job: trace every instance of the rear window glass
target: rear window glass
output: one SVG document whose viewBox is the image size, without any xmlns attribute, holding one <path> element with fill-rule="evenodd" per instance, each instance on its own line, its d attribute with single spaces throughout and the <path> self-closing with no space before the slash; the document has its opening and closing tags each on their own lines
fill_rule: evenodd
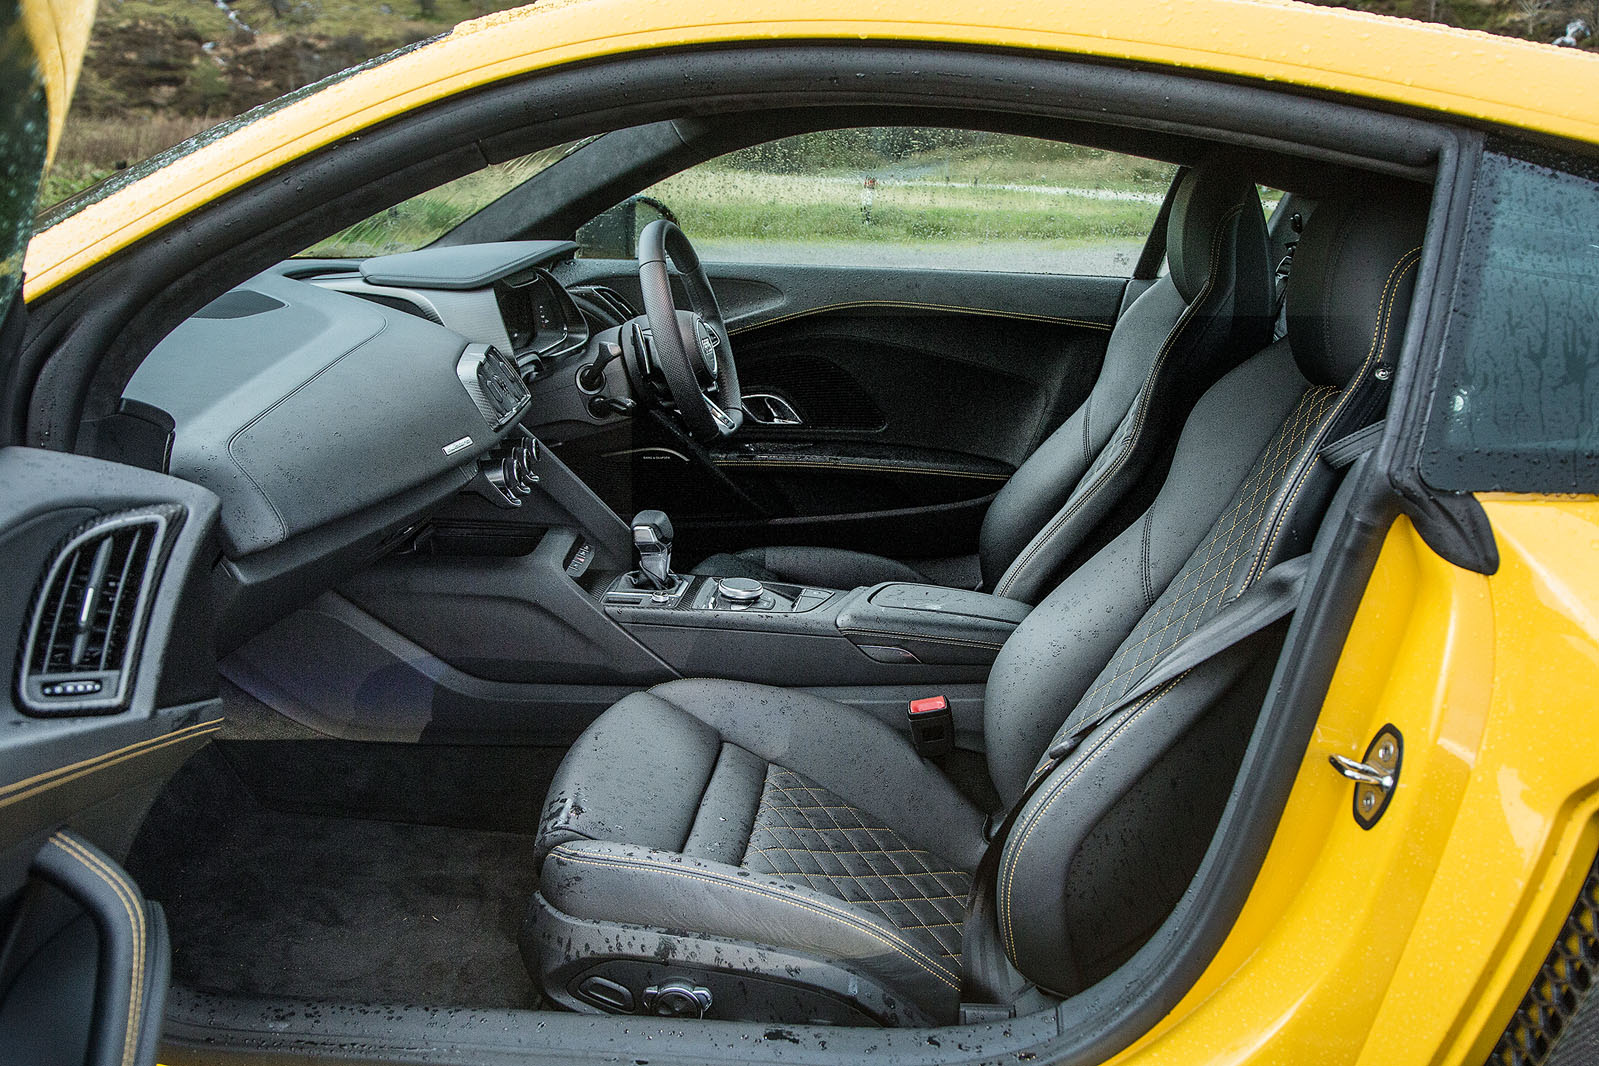
<svg viewBox="0 0 1599 1066">
<path fill-rule="evenodd" d="M 1485 154 L 1476 182 L 1444 344 L 1443 362 L 1422 452 L 1422 473 L 1427 482 L 1441 489 L 1567 492 L 1599 492 L 1599 182 L 1504 155 Z"/>
</svg>

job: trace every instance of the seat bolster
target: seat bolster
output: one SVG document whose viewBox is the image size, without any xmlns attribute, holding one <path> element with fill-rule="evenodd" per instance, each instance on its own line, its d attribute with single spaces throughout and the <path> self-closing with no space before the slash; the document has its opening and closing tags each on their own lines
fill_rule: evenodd
<svg viewBox="0 0 1599 1066">
<path fill-rule="evenodd" d="M 1031 541 L 1067 505 L 1097 457 L 1126 418 L 1162 348 L 1183 317 L 1187 305 L 1168 276 L 1163 277 L 1138 298 L 1111 334 L 1098 378 L 1085 402 L 1040 444 L 1002 488 L 985 515 L 979 539 L 984 587 L 1005 595 L 997 586 Z M 1014 596 L 1034 603 L 1038 597 Z"/>
<path fill-rule="evenodd" d="M 539 861 L 555 845 L 571 840 L 613 840 L 672 850 L 684 849 L 721 753 L 722 741 L 714 729 L 671 703 L 647 692 L 629 695 L 602 714 L 573 744 L 553 779 L 541 817 L 535 854 Z"/>
<path fill-rule="evenodd" d="M 874 717 L 844 705 L 801 691 L 733 681 L 695 679 L 670 682 L 652 689 L 650 695 L 692 716 L 726 741 L 766 761 L 804 775 L 859 808 L 872 812 L 909 842 L 969 870 L 975 868 L 984 850 L 983 813 L 967 800 L 933 764 L 919 757 L 908 739 Z"/>
<path fill-rule="evenodd" d="M 677 930 L 800 952 L 851 967 L 895 990 L 935 1015 L 952 1014 L 959 992 L 959 961 L 929 953 L 887 922 L 864 909 L 784 879 L 670 852 L 615 843 L 574 841 L 554 847 L 542 866 L 540 893 L 551 906 L 576 918 L 613 921 L 623 916 L 629 923 L 668 930 Z"/>
<path fill-rule="evenodd" d="M 751 838 L 769 767 L 766 761 L 734 745 L 723 742 L 715 768 L 704 792 L 685 846 L 681 849 L 685 854 L 699 858 L 736 864 L 745 853 Z"/>
<path fill-rule="evenodd" d="M 1267 638 L 1260 634 L 1186 673 L 1095 729 L 1034 793 L 1020 811 L 1004 846 L 996 876 L 996 917 L 1001 944 L 1019 971 L 1054 995 L 1072 996 L 1105 971 L 1104 960 L 1147 937 L 1153 929 L 1137 926 L 1124 893 L 1128 882 L 1148 884 L 1148 894 L 1180 893 L 1192 874 L 1185 867 L 1179 875 L 1163 867 L 1178 864 L 1195 842 L 1182 836 L 1188 826 L 1168 805 L 1184 803 L 1180 791 L 1141 799 L 1142 816 L 1124 820 L 1115 849 L 1088 854 L 1088 838 L 1151 768 L 1247 669 Z"/>
<path fill-rule="evenodd" d="M 992 589 L 994 594 L 1036 605 L 1047 593 L 1068 557 L 1107 514 L 1143 469 L 1144 463 L 1137 460 L 1138 411 L 1129 411 L 1058 512 L 1046 522 L 1012 561 Z"/>
</svg>

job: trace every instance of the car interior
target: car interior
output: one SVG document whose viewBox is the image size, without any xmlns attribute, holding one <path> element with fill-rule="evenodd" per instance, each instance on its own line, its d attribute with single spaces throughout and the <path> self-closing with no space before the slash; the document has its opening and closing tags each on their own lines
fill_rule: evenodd
<svg viewBox="0 0 1599 1066">
<path fill-rule="evenodd" d="M 491 160 L 540 154 L 536 168 L 400 250 L 353 254 L 316 218 L 278 239 L 299 241 L 169 319 L 85 417 L 78 450 L 215 494 L 215 548 L 201 546 L 198 518 L 145 507 L 76 532 L 38 589 L 18 680 L 24 704 L 43 714 L 93 713 L 132 671 L 112 672 L 146 625 L 146 604 L 114 606 L 97 671 L 87 671 L 61 618 L 109 573 L 188 583 L 193 624 L 214 635 L 221 708 L 144 791 L 117 860 L 163 915 L 171 945 L 169 1040 L 318 1012 L 475 1010 L 480 1018 L 624 1016 L 756 1024 L 768 1042 L 815 1028 L 1055 1027 L 1063 1008 L 1134 1000 L 1134 965 L 1207 943 L 1179 933 L 1181 915 L 1232 897 L 1206 887 L 1212 866 L 1231 863 L 1222 827 L 1260 797 L 1257 759 L 1296 767 L 1304 745 L 1268 746 L 1275 708 L 1303 669 L 1312 709 L 1360 590 L 1333 562 L 1363 548 L 1349 532 L 1405 347 L 1439 162 L 1409 127 L 1332 150 L 1321 127 L 1250 137 L 1152 122 L 1061 120 L 1014 109 L 882 104 L 683 113 L 558 137 L 525 131 Z M 1147 191 L 1096 195 L 1142 212 L 1115 264 L 1075 270 L 1071 243 L 1040 244 L 1061 268 L 970 266 L 953 243 L 926 262 L 865 264 L 822 242 L 815 261 L 765 260 L 700 237 L 670 191 L 764 147 L 857 130 L 918 131 L 965 145 L 1013 138 L 1146 167 Z M 933 179 L 899 170 L 863 186 L 859 165 L 843 177 L 846 211 L 886 228 L 894 189 Z M 1235 609 L 1319 573 L 1328 602 L 1309 653 L 1311 616 Z M 484 170 L 483 155 L 430 174 L 425 190 Z M 382 206 L 343 216 L 395 220 L 397 183 Z M 1215 651 L 1185 664 L 1184 642 Z"/>
</svg>

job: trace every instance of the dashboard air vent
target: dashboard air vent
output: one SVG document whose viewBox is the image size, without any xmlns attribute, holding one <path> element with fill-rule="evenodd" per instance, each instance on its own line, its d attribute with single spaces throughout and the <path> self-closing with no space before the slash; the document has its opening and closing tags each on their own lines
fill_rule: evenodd
<svg viewBox="0 0 1599 1066">
<path fill-rule="evenodd" d="M 491 345 L 471 344 L 466 347 L 457 364 L 457 373 L 468 394 L 492 429 L 497 433 L 522 413 L 529 401 L 530 395 L 517 364 Z"/>
<path fill-rule="evenodd" d="M 74 533 L 54 558 L 36 596 L 19 663 L 19 695 L 22 709 L 32 714 L 51 716 L 111 713 L 125 706 L 168 532 L 176 526 L 182 509 L 165 508 L 122 513 L 96 519 Z"/>
</svg>

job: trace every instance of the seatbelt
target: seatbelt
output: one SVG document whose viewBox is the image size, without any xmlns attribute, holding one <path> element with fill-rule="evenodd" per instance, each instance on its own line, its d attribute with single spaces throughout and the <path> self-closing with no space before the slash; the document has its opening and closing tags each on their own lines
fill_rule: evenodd
<svg viewBox="0 0 1599 1066">
<path fill-rule="evenodd" d="M 975 872 L 963 926 L 960 1022 L 967 1025 L 1011 1016 L 1009 1008 L 1001 1005 L 1010 997 L 1008 961 L 996 935 L 996 875 L 1006 841 L 1020 812 L 1040 787 L 1088 735 L 1113 718 L 1129 711 L 1153 692 L 1291 613 L 1298 605 L 1309 566 L 1309 554 L 1288 559 L 1268 569 L 1250 589 L 1173 647 L 1144 679 L 1120 699 L 1079 722 L 1066 738 L 1049 748 L 1044 766 L 1036 773 L 991 838 Z"/>
<path fill-rule="evenodd" d="M 1287 323 L 1285 309 L 1288 280 L 1292 271 L 1293 259 L 1298 243 L 1297 236 L 1303 231 L 1304 225 L 1302 214 L 1296 211 L 1290 218 L 1290 224 L 1296 239 L 1288 241 L 1283 245 L 1285 253 L 1275 268 L 1273 286 L 1273 343 L 1283 339 L 1287 334 Z"/>
<path fill-rule="evenodd" d="M 1341 470 L 1350 465 L 1361 456 L 1375 447 L 1385 426 L 1385 421 L 1379 420 L 1333 441 L 1322 447 L 1319 453 L 1320 457 L 1334 470 Z"/>
</svg>

